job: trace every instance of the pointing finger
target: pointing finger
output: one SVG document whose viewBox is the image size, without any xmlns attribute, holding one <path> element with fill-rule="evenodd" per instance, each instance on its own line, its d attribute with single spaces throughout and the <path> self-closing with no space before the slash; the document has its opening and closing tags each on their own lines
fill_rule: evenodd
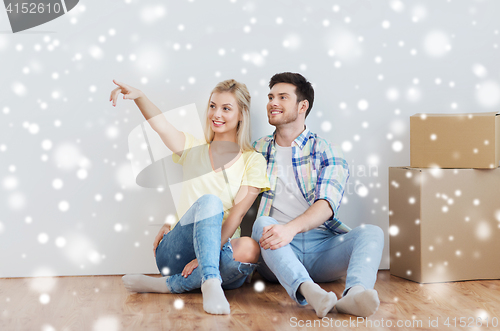
<svg viewBox="0 0 500 331">
<path fill-rule="evenodd" d="M 112 81 L 122 89 L 128 90 L 129 88 L 130 90 L 130 86 L 127 85 L 127 84 L 114 80 Z"/>
</svg>

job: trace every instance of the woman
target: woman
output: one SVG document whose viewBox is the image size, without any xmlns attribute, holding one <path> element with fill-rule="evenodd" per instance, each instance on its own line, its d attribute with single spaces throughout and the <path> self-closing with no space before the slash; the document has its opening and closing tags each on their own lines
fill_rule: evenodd
<svg viewBox="0 0 500 331">
<path fill-rule="evenodd" d="M 141 275 L 125 275 L 122 279 L 127 290 L 138 292 L 180 293 L 201 287 L 204 311 L 213 314 L 230 314 L 230 308 L 222 289 L 233 289 L 241 286 L 246 278 L 254 269 L 260 253 L 259 245 L 249 237 L 239 238 L 239 226 L 243 217 L 261 191 L 269 189 L 269 183 L 266 174 L 266 160 L 252 148 L 250 142 L 250 95 L 245 85 L 232 80 L 221 81 L 212 91 L 207 108 L 205 122 L 205 141 L 198 140 L 190 134 L 179 131 L 165 119 L 160 110 L 139 90 L 114 80 L 117 87 L 111 93 L 110 99 L 115 107 L 118 96 L 121 92 L 124 99 L 134 100 L 146 119 L 172 152 L 174 161 L 183 165 L 184 182 L 177 211 L 179 221 L 172 226 L 163 225 L 153 243 L 157 266 L 164 277 L 158 278 Z"/>
</svg>

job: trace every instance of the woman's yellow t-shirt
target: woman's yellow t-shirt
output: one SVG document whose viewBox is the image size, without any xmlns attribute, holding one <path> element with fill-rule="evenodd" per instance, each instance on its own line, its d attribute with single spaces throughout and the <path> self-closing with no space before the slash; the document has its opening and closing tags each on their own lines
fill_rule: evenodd
<svg viewBox="0 0 500 331">
<path fill-rule="evenodd" d="M 269 189 L 270 187 L 266 172 L 267 164 L 264 157 L 259 153 L 255 151 L 245 151 L 229 168 L 216 172 L 212 168 L 209 153 L 209 145 L 203 140 L 197 139 L 189 133 L 184 133 L 186 139 L 183 152 L 180 158 L 175 152 L 173 155 L 173 161 L 183 166 L 183 180 L 181 194 L 177 207 L 177 219 L 172 229 L 192 205 L 202 196 L 206 194 L 213 194 L 219 197 L 222 201 L 224 212 L 223 222 L 228 218 L 230 208 L 233 206 L 233 200 L 237 193 L 240 187 L 245 185 L 260 188 L 261 192 Z M 241 230 L 239 226 L 232 238 L 240 238 Z"/>
</svg>

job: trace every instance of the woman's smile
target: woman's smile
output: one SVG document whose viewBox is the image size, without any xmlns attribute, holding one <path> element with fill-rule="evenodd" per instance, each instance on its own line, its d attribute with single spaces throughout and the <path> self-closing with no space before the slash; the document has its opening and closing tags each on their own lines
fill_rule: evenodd
<svg viewBox="0 0 500 331">
<path fill-rule="evenodd" d="M 225 122 L 218 120 L 212 120 L 212 124 L 213 123 L 215 127 L 220 127 L 224 125 L 225 123 Z"/>
</svg>

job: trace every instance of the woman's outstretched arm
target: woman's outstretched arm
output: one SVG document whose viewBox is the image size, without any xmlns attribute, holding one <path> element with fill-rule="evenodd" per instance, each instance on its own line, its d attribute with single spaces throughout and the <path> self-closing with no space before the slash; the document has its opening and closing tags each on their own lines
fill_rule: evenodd
<svg viewBox="0 0 500 331">
<path fill-rule="evenodd" d="M 142 91 L 120 82 L 113 80 L 113 81 L 118 87 L 111 92 L 110 99 L 113 103 L 113 106 L 116 106 L 117 98 L 121 92 L 123 95 L 123 99 L 133 100 L 136 104 L 145 118 L 151 126 L 158 134 L 167 147 L 173 152 L 181 156 L 184 148 L 185 141 L 185 137 L 183 133 L 175 128 L 172 124 L 168 122 L 158 107 L 151 102 Z"/>
</svg>

